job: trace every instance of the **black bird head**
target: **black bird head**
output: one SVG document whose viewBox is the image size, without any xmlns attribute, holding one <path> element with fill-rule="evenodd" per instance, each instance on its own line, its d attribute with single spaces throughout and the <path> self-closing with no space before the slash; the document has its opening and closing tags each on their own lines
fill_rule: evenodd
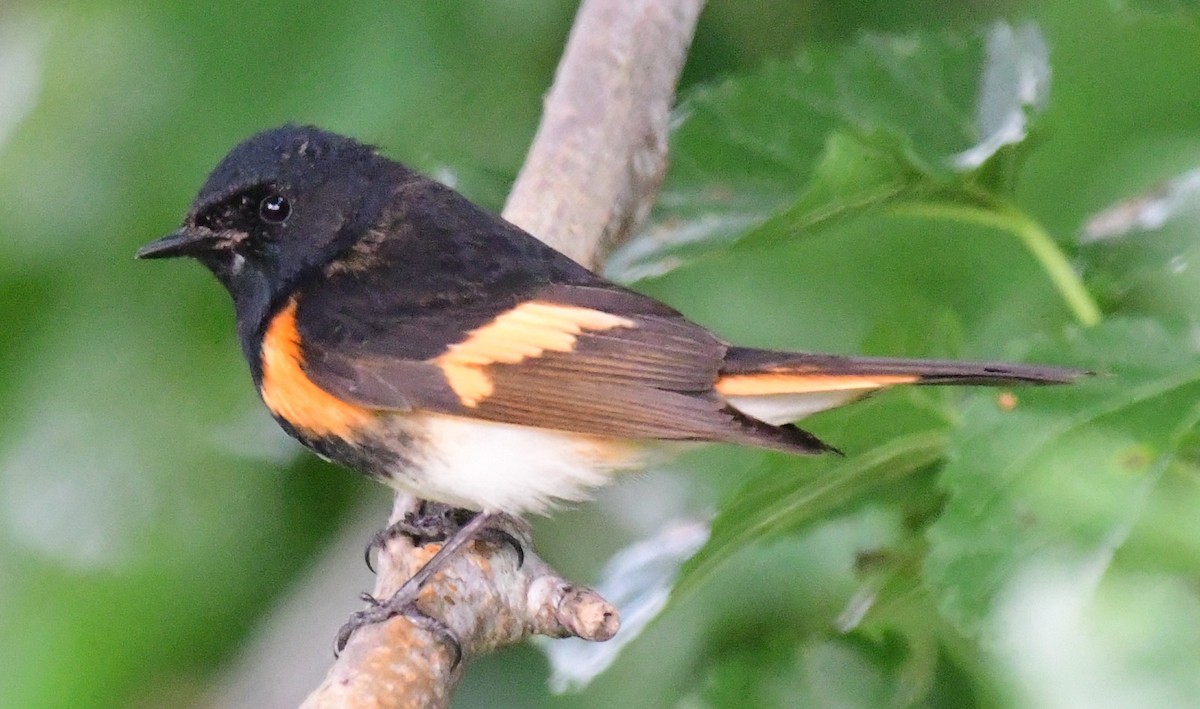
<svg viewBox="0 0 1200 709">
<path fill-rule="evenodd" d="M 299 281 L 357 241 L 378 221 L 392 190 L 415 174 L 376 153 L 372 147 L 313 127 L 289 125 L 256 134 L 230 151 L 205 181 L 180 229 L 139 249 L 138 258 L 193 257 L 210 269 L 231 294 L 243 325 L 254 327 L 264 317 L 277 297 L 295 287 Z"/>
</svg>

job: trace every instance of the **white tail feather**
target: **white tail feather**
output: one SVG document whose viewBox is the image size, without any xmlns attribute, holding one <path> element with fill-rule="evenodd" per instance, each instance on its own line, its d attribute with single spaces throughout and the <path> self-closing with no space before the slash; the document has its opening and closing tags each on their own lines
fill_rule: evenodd
<svg viewBox="0 0 1200 709">
<path fill-rule="evenodd" d="M 869 390 L 858 389 L 856 390 L 836 390 L 799 393 L 771 394 L 748 396 L 727 396 L 726 400 L 735 408 L 747 415 L 775 426 L 793 422 L 817 412 L 837 407 L 851 402 L 865 395 Z"/>
</svg>

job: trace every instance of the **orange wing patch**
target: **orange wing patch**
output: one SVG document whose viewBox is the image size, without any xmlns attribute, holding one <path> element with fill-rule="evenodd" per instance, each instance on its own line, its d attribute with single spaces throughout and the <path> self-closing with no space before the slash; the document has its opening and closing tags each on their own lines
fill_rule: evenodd
<svg viewBox="0 0 1200 709">
<path fill-rule="evenodd" d="M 341 400 L 317 386 L 303 371 L 303 359 L 295 317 L 297 303 L 294 297 L 282 311 L 273 318 L 263 338 L 261 354 L 263 376 L 260 391 L 263 401 L 271 411 L 304 433 L 320 437 L 333 436 L 353 440 L 361 429 L 371 424 L 375 416 L 370 410 Z"/>
<path fill-rule="evenodd" d="M 629 319 L 589 308 L 532 301 L 520 305 L 502 314 L 489 323 L 470 332 L 466 340 L 451 346 L 447 352 L 435 360 L 455 393 L 466 407 L 474 407 L 493 393 L 494 386 L 485 368 L 494 364 L 515 364 L 529 358 L 536 358 L 547 352 L 572 352 L 579 335 L 587 331 L 601 331 L 621 327 L 635 327 L 636 323 Z"/>
<path fill-rule="evenodd" d="M 896 384 L 913 383 L 920 379 L 919 375 L 858 375 L 801 373 L 763 372 L 765 373 L 728 375 L 721 377 L 715 385 L 716 391 L 724 396 L 754 396 L 778 394 L 792 394 L 869 389 L 874 389 Z"/>
</svg>

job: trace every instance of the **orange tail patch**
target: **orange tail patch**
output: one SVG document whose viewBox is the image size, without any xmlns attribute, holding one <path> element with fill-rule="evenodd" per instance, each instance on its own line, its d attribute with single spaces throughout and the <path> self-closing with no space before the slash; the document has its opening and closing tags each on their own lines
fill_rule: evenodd
<svg viewBox="0 0 1200 709">
<path fill-rule="evenodd" d="M 840 391 L 869 390 L 899 384 L 913 383 L 921 379 L 919 375 L 878 374 L 863 375 L 769 372 L 723 375 L 715 385 L 717 392 L 724 396 L 759 396 L 783 394 L 797 394 Z"/>
</svg>

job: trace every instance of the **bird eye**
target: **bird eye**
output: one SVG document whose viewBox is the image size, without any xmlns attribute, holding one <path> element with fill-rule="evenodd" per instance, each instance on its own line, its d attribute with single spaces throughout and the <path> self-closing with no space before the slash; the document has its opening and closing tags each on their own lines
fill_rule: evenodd
<svg viewBox="0 0 1200 709">
<path fill-rule="evenodd" d="M 259 217 L 265 222 L 273 224 L 280 224 L 286 220 L 290 214 L 291 210 L 290 204 L 287 199 L 280 195 L 275 194 L 264 198 L 259 205 Z"/>
</svg>

